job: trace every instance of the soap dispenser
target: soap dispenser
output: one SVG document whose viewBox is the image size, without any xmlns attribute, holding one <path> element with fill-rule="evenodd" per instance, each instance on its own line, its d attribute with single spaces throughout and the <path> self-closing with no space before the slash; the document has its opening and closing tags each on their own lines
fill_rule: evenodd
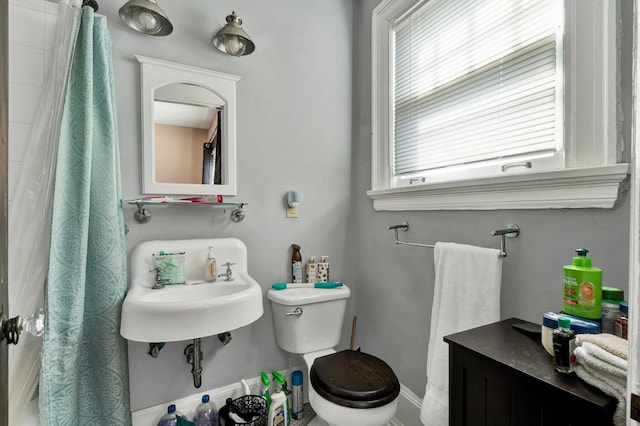
<svg viewBox="0 0 640 426">
<path fill-rule="evenodd" d="M 205 282 L 212 282 L 216 281 L 217 275 L 217 261 L 213 251 L 213 247 L 210 246 L 209 249 L 208 256 L 206 260 L 205 269 Z"/>
<path fill-rule="evenodd" d="M 593 320 L 601 320 L 602 283 L 602 270 L 592 266 L 591 258 L 587 257 L 588 250 L 584 248 L 576 249 L 577 256 L 573 257 L 573 263 L 563 267 L 563 312 L 567 314 Z"/>
</svg>

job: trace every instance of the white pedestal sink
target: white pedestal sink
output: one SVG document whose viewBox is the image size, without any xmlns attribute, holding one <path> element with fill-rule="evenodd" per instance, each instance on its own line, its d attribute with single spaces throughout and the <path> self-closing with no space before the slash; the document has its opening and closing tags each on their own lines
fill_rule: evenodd
<svg viewBox="0 0 640 426">
<path fill-rule="evenodd" d="M 131 275 L 128 293 L 123 304 L 121 318 L 121 335 L 129 340 L 144 342 L 166 342 L 188 340 L 227 332 L 252 323 L 263 315 L 262 287 L 247 273 L 247 249 L 243 242 L 234 238 L 216 239 L 164 240 L 142 242 L 131 252 Z M 167 285 L 160 289 L 152 289 L 154 278 L 152 253 L 159 252 L 185 252 L 184 274 L 187 284 Z M 230 261 L 233 281 L 225 281 L 225 277 L 219 277 L 214 283 L 204 283 L 205 265 L 210 245 L 214 250 L 218 265 L 218 274 L 225 273 L 226 269 L 223 265 Z"/>
</svg>

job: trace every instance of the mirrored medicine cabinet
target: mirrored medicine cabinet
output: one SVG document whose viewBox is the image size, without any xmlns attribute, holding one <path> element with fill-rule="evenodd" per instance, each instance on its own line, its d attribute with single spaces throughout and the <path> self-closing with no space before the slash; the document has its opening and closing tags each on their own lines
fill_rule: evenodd
<svg viewBox="0 0 640 426">
<path fill-rule="evenodd" d="M 236 195 L 236 83 L 241 77 L 137 55 L 141 73 L 142 144 L 143 194 Z"/>
</svg>

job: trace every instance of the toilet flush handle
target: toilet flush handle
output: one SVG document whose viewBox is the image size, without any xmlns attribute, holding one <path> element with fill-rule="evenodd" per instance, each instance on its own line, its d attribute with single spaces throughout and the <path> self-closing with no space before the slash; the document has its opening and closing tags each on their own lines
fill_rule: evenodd
<svg viewBox="0 0 640 426">
<path fill-rule="evenodd" d="M 303 309 L 300 307 L 296 307 L 293 312 L 288 312 L 284 314 L 287 316 L 299 316 L 303 314 Z"/>
</svg>

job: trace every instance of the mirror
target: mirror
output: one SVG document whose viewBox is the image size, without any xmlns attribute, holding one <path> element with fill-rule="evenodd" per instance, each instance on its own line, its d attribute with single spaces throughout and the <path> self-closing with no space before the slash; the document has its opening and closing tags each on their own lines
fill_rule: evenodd
<svg viewBox="0 0 640 426">
<path fill-rule="evenodd" d="M 236 195 L 236 160 L 235 113 L 236 83 L 241 77 L 140 56 L 136 56 L 141 68 L 141 82 L 143 185 L 143 194 Z"/>
</svg>

